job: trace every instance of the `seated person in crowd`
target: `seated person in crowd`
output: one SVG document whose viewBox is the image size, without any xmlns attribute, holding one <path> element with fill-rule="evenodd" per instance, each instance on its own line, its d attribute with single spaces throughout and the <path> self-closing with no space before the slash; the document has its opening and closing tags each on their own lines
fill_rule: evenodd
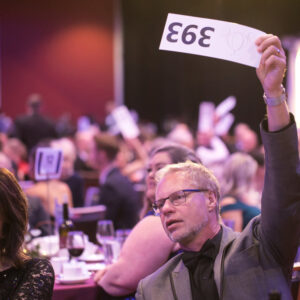
<svg viewBox="0 0 300 300">
<path fill-rule="evenodd" d="M 179 123 L 174 126 L 174 128 L 168 133 L 167 138 L 167 139 L 171 141 L 182 145 L 187 147 L 191 149 L 194 149 L 194 143 L 195 143 L 193 135 L 187 124 L 183 123 Z"/>
<path fill-rule="evenodd" d="M 215 134 L 212 130 L 205 131 L 197 131 L 197 138 L 198 146 L 196 150 L 197 155 L 200 157 L 204 165 L 210 167 L 218 167 L 219 163 L 221 165 L 227 159 L 229 155 L 229 151 L 226 146 L 222 139 Z"/>
<path fill-rule="evenodd" d="M 32 259 L 26 256 L 23 251 L 24 236 L 27 230 L 28 224 L 28 210 L 26 198 L 12 173 L 6 169 L 0 167 L 0 192 L 1 196 L 0 207 L 0 299 L 18 299 L 27 300 L 36 299 L 51 300 L 54 281 L 54 272 L 50 262 L 45 259 Z"/>
<path fill-rule="evenodd" d="M 74 137 L 75 147 L 76 145 L 77 154 L 75 162 L 75 170 L 79 172 L 83 172 L 88 171 L 86 172 L 96 171 L 93 167 L 93 163 L 91 160 L 92 155 L 93 157 L 94 139 L 95 135 L 99 134 L 99 128 L 93 125 L 88 128 L 89 129 L 78 131 L 77 131 Z"/>
<path fill-rule="evenodd" d="M 229 228 L 220 224 L 218 211 L 219 185 L 214 175 L 204 166 L 188 162 L 181 164 L 167 166 L 157 174 L 157 186 L 154 207 L 161 219 L 164 229 L 172 241 L 178 242 L 185 251 L 170 260 L 153 274 L 143 279 L 139 284 L 136 296 L 137 300 L 144 299 L 211 299 L 237 300 L 244 299 L 268 299 L 268 293 L 275 289 L 280 291 L 282 299 L 292 299 L 290 288 L 291 274 L 300 236 L 300 168 L 296 126 L 293 116 L 289 114 L 282 85 L 286 63 L 285 55 L 279 39 L 269 33 L 257 39 L 256 44 L 262 55 L 257 74 L 265 92 L 268 118 L 262 122 L 261 133 L 266 155 L 266 172 L 262 202 L 262 214 L 251 221 L 242 233 L 234 232 Z"/>
<path fill-rule="evenodd" d="M 50 217 L 49 215 L 45 210 L 40 199 L 36 197 L 27 196 L 28 203 L 28 207 L 29 223 L 30 229 L 37 229 L 41 230 L 41 236 L 48 235 L 52 234 L 52 229 L 50 221 Z M 5 168 L 14 173 L 14 171 L 11 160 L 3 153 L 0 152 L 0 168 Z"/>
<path fill-rule="evenodd" d="M 69 207 L 73 207 L 72 194 L 70 189 L 67 184 L 59 180 L 55 179 L 36 181 L 34 173 L 35 157 L 36 151 L 39 146 L 47 147 L 48 145 L 42 144 L 38 144 L 38 146 L 33 149 L 30 154 L 29 160 L 30 170 L 30 177 L 34 180 L 34 184 L 29 187 L 25 189 L 25 194 L 29 197 L 36 197 L 41 199 L 44 208 L 49 215 L 53 218 L 55 217 L 55 208 L 57 202 L 60 206 L 61 205 L 66 202 L 68 203 Z"/>
<path fill-rule="evenodd" d="M 53 234 L 52 222 L 50 216 L 46 211 L 41 201 L 42 200 L 37 197 L 29 196 L 27 196 L 28 203 L 29 225 L 30 230 L 34 229 L 38 229 L 41 231 L 40 232 L 39 236 L 45 236 Z"/>
<path fill-rule="evenodd" d="M 74 207 L 84 207 L 84 180 L 74 169 L 76 157 L 76 149 L 74 143 L 68 138 L 62 138 L 58 140 L 53 140 L 51 143 L 51 147 L 63 150 L 63 159 L 60 179 L 68 185 L 70 189 L 72 194 L 72 198 Z"/>
<path fill-rule="evenodd" d="M 123 296 L 131 293 L 135 291 L 139 280 L 153 272 L 168 260 L 168 259 L 176 249 L 175 244 L 167 236 L 164 231 L 161 223 L 159 217 L 155 216 L 152 209 L 152 204 L 154 200 L 156 183 L 154 178 L 157 171 L 162 168 L 167 164 L 183 162 L 189 160 L 200 164 L 200 160 L 192 150 L 174 143 L 168 143 L 163 146 L 153 149 L 150 153 L 149 161 L 147 169 L 145 201 L 148 208 L 148 212 L 146 217 L 140 220 L 138 224 L 134 227 L 124 244 L 119 257 L 118 261 L 100 271 L 95 275 L 94 280 L 108 293 L 115 296 Z"/>
<path fill-rule="evenodd" d="M 95 136 L 94 142 L 95 142 L 93 155 L 93 159 L 95 166 L 100 172 L 100 176 L 99 180 L 100 186 L 100 191 L 99 202 L 96 204 L 101 204 L 106 206 L 106 219 L 112 219 L 115 229 L 130 229 L 137 223 L 139 215 L 139 194 L 134 190 L 133 185 L 128 178 L 121 174 L 116 162 L 116 158 L 119 151 L 119 144 L 117 138 L 111 135 L 104 133 Z"/>
<path fill-rule="evenodd" d="M 12 162 L 14 170 L 14 173 L 16 177 L 19 181 L 22 180 L 26 180 L 28 177 L 29 166 L 27 160 L 27 150 L 25 146 L 19 139 L 15 138 L 9 138 L 3 146 L 3 152 L 9 157 Z"/>
<path fill-rule="evenodd" d="M 233 153 L 223 165 L 223 172 L 221 180 L 221 185 L 222 197 L 220 201 L 221 216 L 224 221 L 232 221 L 234 230 L 237 231 L 242 231 L 252 218 L 260 214 L 260 209 L 256 206 L 252 204 L 258 203 L 259 193 L 254 189 L 255 181 L 255 177 L 258 167 L 257 162 L 249 155 L 245 153 Z"/>
<path fill-rule="evenodd" d="M 231 150 L 235 152 L 237 151 L 241 152 L 250 153 L 254 151 L 258 148 L 258 139 L 257 135 L 247 124 L 243 123 L 240 123 L 235 126 L 234 131 L 234 145 Z"/>
</svg>

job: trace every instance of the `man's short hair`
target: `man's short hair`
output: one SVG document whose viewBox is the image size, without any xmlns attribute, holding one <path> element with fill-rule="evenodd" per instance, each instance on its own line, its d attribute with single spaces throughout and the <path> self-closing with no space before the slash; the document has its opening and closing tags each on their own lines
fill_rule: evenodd
<svg viewBox="0 0 300 300">
<path fill-rule="evenodd" d="M 192 186 L 193 187 L 201 189 L 206 189 L 212 191 L 215 195 L 218 203 L 220 196 L 220 189 L 218 180 L 210 170 L 201 164 L 192 162 L 188 160 L 187 162 L 175 164 L 168 165 L 163 168 L 157 172 L 155 178 L 158 184 L 164 177 L 170 174 L 176 173 L 180 173 L 184 175 L 185 180 L 189 181 Z M 191 188 L 191 186 L 187 186 L 186 188 Z"/>
<path fill-rule="evenodd" d="M 111 161 L 115 159 L 118 153 L 120 148 L 118 139 L 114 136 L 106 133 L 101 133 L 97 135 L 94 138 L 97 150 L 100 151 L 100 150 L 105 151 L 109 160 Z"/>
</svg>

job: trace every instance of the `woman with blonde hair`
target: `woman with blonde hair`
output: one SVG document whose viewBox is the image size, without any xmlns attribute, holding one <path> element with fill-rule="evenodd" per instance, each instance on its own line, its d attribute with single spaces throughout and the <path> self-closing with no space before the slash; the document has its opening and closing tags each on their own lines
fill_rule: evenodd
<svg viewBox="0 0 300 300">
<path fill-rule="evenodd" d="M 258 167 L 257 163 L 249 154 L 237 152 L 231 155 L 225 163 L 221 180 L 222 194 L 223 195 L 220 202 L 221 214 L 222 219 L 226 221 L 233 221 L 233 229 L 236 231 L 241 231 L 248 223 L 252 218 L 260 213 L 260 209 L 258 207 L 258 199 L 260 198 L 258 192 L 254 189 L 255 177 Z"/>
</svg>

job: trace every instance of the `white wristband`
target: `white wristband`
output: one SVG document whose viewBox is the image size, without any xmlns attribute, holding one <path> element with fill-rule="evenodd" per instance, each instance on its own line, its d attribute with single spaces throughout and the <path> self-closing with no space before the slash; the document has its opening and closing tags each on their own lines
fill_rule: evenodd
<svg viewBox="0 0 300 300">
<path fill-rule="evenodd" d="M 265 93 L 263 94 L 263 98 L 266 104 L 266 105 L 271 106 L 277 106 L 281 104 L 282 103 L 287 100 L 287 96 L 285 90 L 284 86 L 283 88 L 282 86 L 282 94 L 278 97 L 270 98 L 272 97 L 267 97 Z"/>
</svg>

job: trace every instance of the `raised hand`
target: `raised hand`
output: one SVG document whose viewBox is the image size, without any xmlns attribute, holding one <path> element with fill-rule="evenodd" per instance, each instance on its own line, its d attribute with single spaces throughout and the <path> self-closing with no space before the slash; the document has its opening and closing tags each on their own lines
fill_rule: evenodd
<svg viewBox="0 0 300 300">
<path fill-rule="evenodd" d="M 262 85 L 266 95 L 269 97 L 279 97 L 282 93 L 282 88 L 281 84 L 285 73 L 286 67 L 286 57 L 280 41 L 278 37 L 271 34 L 267 34 L 267 35 L 259 37 L 256 41 L 258 51 L 262 53 L 262 55 L 259 67 L 256 69 L 257 75 Z"/>
</svg>

